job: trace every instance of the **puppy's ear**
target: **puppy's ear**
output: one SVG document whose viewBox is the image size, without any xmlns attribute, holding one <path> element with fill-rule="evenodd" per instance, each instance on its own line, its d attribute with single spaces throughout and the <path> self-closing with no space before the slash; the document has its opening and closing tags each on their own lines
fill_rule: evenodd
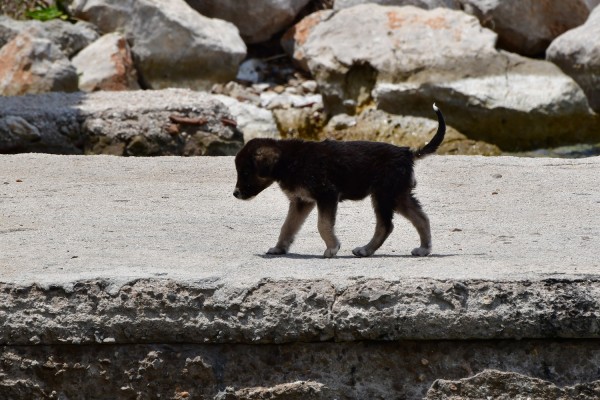
<svg viewBox="0 0 600 400">
<path fill-rule="evenodd" d="M 270 177 L 275 166 L 279 160 L 280 154 L 280 149 L 270 146 L 262 146 L 257 149 L 254 156 L 254 160 L 257 170 L 259 177 Z"/>
</svg>

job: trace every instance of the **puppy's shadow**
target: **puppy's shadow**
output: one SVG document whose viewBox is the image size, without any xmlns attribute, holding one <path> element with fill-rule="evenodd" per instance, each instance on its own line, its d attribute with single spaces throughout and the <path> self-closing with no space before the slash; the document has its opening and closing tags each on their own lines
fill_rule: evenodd
<svg viewBox="0 0 600 400">
<path fill-rule="evenodd" d="M 459 256 L 459 254 L 431 254 L 425 257 L 420 257 L 407 254 L 375 254 L 368 257 L 359 257 L 352 255 L 337 255 L 332 259 L 380 259 L 391 258 L 389 259 L 398 258 L 413 258 L 417 259 L 422 258 L 443 258 Z M 276 259 L 280 258 L 285 259 L 296 259 L 300 260 L 317 259 L 325 260 L 326 259 L 323 255 L 290 253 L 279 255 L 275 255 L 263 253 L 261 254 L 256 254 L 254 255 L 266 259 Z"/>
<path fill-rule="evenodd" d="M 263 253 L 264 254 L 255 254 L 255 255 L 264 259 L 296 259 L 300 260 L 317 259 L 323 259 L 321 260 L 327 259 L 323 255 L 311 254 L 304 254 L 290 253 L 279 255 L 275 255 Z M 358 257 L 351 255 L 337 255 L 333 258 L 344 259 L 349 259 L 358 258 Z"/>
</svg>

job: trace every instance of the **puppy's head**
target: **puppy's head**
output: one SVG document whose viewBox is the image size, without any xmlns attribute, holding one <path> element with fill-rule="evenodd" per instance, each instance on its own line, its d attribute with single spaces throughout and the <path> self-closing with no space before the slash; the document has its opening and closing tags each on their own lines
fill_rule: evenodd
<svg viewBox="0 0 600 400">
<path fill-rule="evenodd" d="M 251 199 L 269 186 L 274 182 L 273 171 L 277 164 L 281 153 L 276 141 L 269 139 L 252 139 L 242 148 L 235 158 L 235 162 L 237 173 L 237 182 L 233 195 L 239 199 Z"/>
</svg>

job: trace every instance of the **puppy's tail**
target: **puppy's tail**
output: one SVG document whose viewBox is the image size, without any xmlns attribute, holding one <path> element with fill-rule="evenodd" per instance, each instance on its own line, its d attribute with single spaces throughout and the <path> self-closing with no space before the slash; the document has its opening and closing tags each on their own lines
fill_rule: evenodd
<svg viewBox="0 0 600 400">
<path fill-rule="evenodd" d="M 414 154 L 415 159 L 422 158 L 436 151 L 442 142 L 444 138 L 446 130 L 446 126 L 444 118 L 442 113 L 439 109 L 434 102 L 433 109 L 437 115 L 438 121 L 438 128 L 436 133 L 429 143 L 428 143 L 423 147 L 415 151 Z"/>
</svg>

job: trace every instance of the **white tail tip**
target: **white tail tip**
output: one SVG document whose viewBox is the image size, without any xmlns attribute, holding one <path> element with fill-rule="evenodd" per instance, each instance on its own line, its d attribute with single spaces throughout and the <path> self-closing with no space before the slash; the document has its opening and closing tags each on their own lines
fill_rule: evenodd
<svg viewBox="0 0 600 400">
<path fill-rule="evenodd" d="M 435 112 L 439 111 L 439 110 L 435 103 L 433 103 L 433 109 Z"/>
</svg>

